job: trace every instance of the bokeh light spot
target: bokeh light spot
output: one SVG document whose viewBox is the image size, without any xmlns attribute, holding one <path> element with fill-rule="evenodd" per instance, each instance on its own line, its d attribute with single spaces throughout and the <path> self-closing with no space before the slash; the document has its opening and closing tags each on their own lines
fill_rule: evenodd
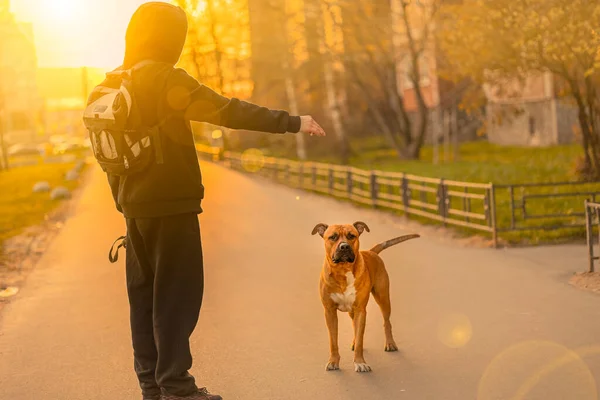
<svg viewBox="0 0 600 400">
<path fill-rule="evenodd" d="M 452 348 L 459 348 L 464 346 L 471 340 L 472 334 L 472 328 L 470 320 L 465 315 L 459 314 L 450 314 L 441 319 L 438 325 L 438 338 L 445 346 Z"/>
<path fill-rule="evenodd" d="M 180 111 L 186 109 L 190 105 L 191 99 L 190 91 L 186 88 L 181 86 L 174 86 L 167 94 L 167 100 L 168 104 L 171 109 Z"/>
<path fill-rule="evenodd" d="M 257 172 L 262 169 L 265 163 L 265 157 L 262 151 L 258 149 L 249 149 L 244 151 L 241 157 L 242 166 L 246 171 L 251 172 Z"/>
</svg>

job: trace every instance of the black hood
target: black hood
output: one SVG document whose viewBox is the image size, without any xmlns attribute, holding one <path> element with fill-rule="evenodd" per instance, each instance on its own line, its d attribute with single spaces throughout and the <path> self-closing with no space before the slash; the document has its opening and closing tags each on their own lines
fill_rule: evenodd
<svg viewBox="0 0 600 400">
<path fill-rule="evenodd" d="M 186 39 L 188 26 L 187 17 L 184 11 L 179 7 L 167 3 L 157 2 L 149 2 L 139 7 L 132 17 L 126 33 L 126 51 L 123 66 L 128 69 L 142 60 L 151 60 L 175 65 L 180 58 Z"/>
</svg>

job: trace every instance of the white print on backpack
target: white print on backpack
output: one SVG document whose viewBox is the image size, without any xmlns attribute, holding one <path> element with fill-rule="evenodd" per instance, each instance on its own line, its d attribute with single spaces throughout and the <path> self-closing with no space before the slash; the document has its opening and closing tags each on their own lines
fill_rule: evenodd
<svg viewBox="0 0 600 400">
<path fill-rule="evenodd" d="M 337 305 L 339 310 L 343 312 L 347 312 L 351 311 L 356 297 L 356 289 L 354 285 L 355 278 L 352 272 L 347 272 L 346 275 L 347 287 L 343 293 L 331 293 L 331 298 Z"/>
</svg>

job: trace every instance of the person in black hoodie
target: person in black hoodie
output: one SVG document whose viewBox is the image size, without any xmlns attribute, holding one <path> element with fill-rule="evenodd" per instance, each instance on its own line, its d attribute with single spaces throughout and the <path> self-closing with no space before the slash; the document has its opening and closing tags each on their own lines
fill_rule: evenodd
<svg viewBox="0 0 600 400">
<path fill-rule="evenodd" d="M 126 270 L 135 371 L 138 377 L 144 400 L 171 400 L 178 399 L 219 400 L 221 396 L 210 394 L 205 388 L 199 389 L 189 371 L 192 365 L 189 339 L 196 326 L 202 302 L 204 284 L 203 257 L 198 216 L 202 211 L 201 204 L 204 194 L 200 168 L 189 121 L 207 122 L 234 129 L 242 129 L 275 133 L 299 133 L 324 136 L 326 132 L 309 116 L 290 116 L 288 112 L 271 110 L 233 98 L 226 98 L 199 83 L 183 70 L 174 67 L 181 55 L 187 35 L 187 16 L 181 8 L 165 3 L 151 2 L 143 5 L 134 13 L 126 32 L 126 53 L 121 70 L 144 64 L 132 74 L 134 93 L 144 125 L 151 126 L 161 122 L 160 137 L 164 163 L 152 165 L 141 173 L 125 177 L 107 175 L 117 209 L 125 216 L 127 229 Z M 110 86 L 110 77 L 102 85 Z"/>
</svg>

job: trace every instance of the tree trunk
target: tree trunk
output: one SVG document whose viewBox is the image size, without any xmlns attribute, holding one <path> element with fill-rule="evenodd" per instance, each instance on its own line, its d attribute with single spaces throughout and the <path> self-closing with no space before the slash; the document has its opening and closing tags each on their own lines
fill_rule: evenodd
<svg viewBox="0 0 600 400">
<path fill-rule="evenodd" d="M 450 126 L 451 122 L 451 118 L 450 111 L 446 110 L 443 114 L 444 115 L 443 119 L 444 135 L 443 134 L 444 140 L 444 163 L 450 162 L 450 132 L 451 128 Z"/>
<path fill-rule="evenodd" d="M 458 104 L 453 108 L 452 119 L 452 128 L 453 150 L 453 161 L 455 162 L 459 161 L 459 140 L 458 117 Z"/>
<path fill-rule="evenodd" d="M 597 132 L 592 132 L 590 124 L 589 117 L 586 111 L 586 106 L 578 85 L 576 81 L 570 79 L 569 82 L 578 107 L 578 117 L 583 139 L 583 143 L 585 158 L 585 169 L 590 172 L 595 179 L 600 177 L 600 162 L 598 157 L 600 156 L 600 147 L 596 136 Z"/>
<path fill-rule="evenodd" d="M 285 68 L 286 72 L 286 89 L 288 100 L 288 104 L 290 113 L 294 115 L 299 115 L 299 112 L 297 104 L 296 92 L 293 80 L 291 75 L 291 71 L 289 67 L 289 63 L 286 62 Z M 297 158 L 302 161 L 307 160 L 307 156 L 305 140 L 304 134 L 300 133 L 296 135 L 296 148 Z"/>
<path fill-rule="evenodd" d="M 329 113 L 331 117 L 333 127 L 340 149 L 340 159 L 343 164 L 347 164 L 349 160 L 349 148 L 341 120 L 339 105 L 337 101 L 337 95 L 333 76 L 332 65 L 332 61 L 327 57 L 323 66 Z"/>
<path fill-rule="evenodd" d="M 218 90 L 219 94 L 223 95 L 224 87 L 224 77 L 222 67 L 222 53 L 220 43 L 220 39 L 216 32 L 216 26 L 214 8 L 214 0 L 206 0 L 206 4 L 211 23 L 210 31 L 215 47 L 214 53 L 215 55 L 216 69 L 218 81 Z"/>
<path fill-rule="evenodd" d="M 420 153 L 422 146 L 419 145 L 417 141 L 413 141 L 399 154 L 401 154 L 401 158 L 408 160 L 419 160 L 420 158 Z"/>
</svg>

